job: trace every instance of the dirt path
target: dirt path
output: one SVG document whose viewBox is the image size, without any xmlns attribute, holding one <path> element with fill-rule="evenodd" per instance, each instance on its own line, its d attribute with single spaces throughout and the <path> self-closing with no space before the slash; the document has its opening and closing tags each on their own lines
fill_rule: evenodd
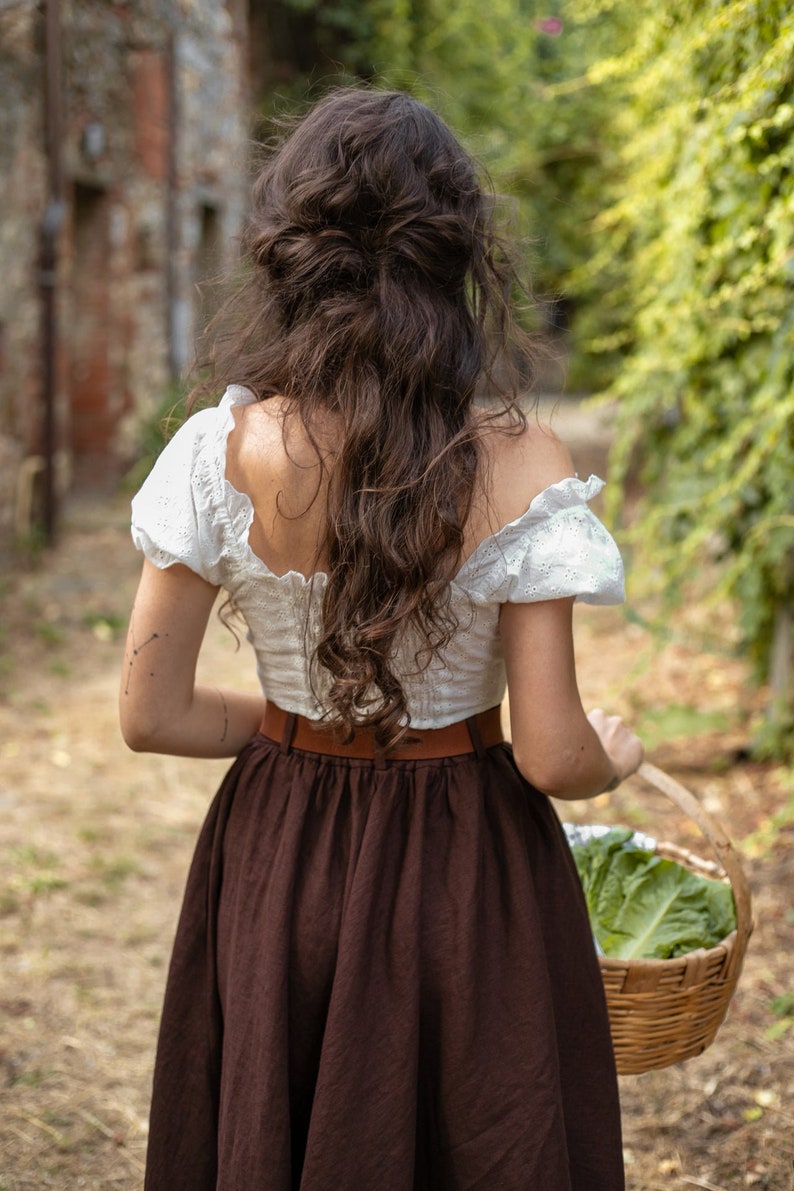
<svg viewBox="0 0 794 1191">
<path fill-rule="evenodd" d="M 0 881 L 0 1191 L 85 1188 L 130 1190 L 141 1187 L 151 1064 L 165 968 L 192 842 L 224 764 L 131 755 L 120 741 L 114 709 L 123 630 L 139 566 L 128 540 L 126 503 L 73 505 L 59 550 L 36 569 L 3 580 L 0 670 L 0 807 L 3 829 Z M 578 665 L 586 702 L 616 708 L 637 722 L 651 743 L 651 757 L 701 794 L 707 806 L 745 843 L 758 923 L 740 988 L 717 1042 L 705 1055 L 682 1066 L 622 1081 L 628 1178 L 631 1191 L 675 1187 L 794 1190 L 794 1003 L 791 968 L 794 815 L 789 774 L 736 759 L 755 705 L 742 665 L 731 654 L 730 616 L 708 626 L 718 649 L 704 654 L 699 643 L 706 626 L 691 609 L 657 651 L 652 634 L 618 610 L 582 609 L 578 616 Z M 606 799 L 568 805 L 567 816 L 584 821 L 622 821 L 708 854 L 693 825 L 635 784 Z M 217 680 L 255 684 L 249 657 L 215 624 L 201 666 Z"/>
</svg>

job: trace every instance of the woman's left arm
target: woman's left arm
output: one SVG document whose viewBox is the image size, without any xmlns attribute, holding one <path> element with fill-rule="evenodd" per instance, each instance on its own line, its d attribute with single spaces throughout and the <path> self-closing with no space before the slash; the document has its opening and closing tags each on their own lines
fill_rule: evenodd
<svg viewBox="0 0 794 1191">
<path fill-rule="evenodd" d="M 129 625 L 119 696 L 121 730 L 126 743 L 135 751 L 198 757 L 235 756 L 259 728 L 266 703 L 263 696 L 196 684 L 196 667 L 200 649 L 218 590 L 181 563 L 161 570 L 147 560 L 144 565 Z"/>
</svg>

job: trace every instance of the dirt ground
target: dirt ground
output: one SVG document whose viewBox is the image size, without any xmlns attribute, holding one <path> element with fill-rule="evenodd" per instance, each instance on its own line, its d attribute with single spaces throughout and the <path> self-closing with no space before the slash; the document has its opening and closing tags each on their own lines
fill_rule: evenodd
<svg viewBox="0 0 794 1191">
<path fill-rule="evenodd" d="M 59 549 L 3 580 L 0 595 L 0 807 L 2 830 L 0 881 L 0 1191 L 85 1188 L 130 1190 L 141 1187 L 152 1056 L 169 947 L 194 838 L 224 764 L 130 754 L 119 737 L 115 709 L 122 636 L 139 566 L 127 535 L 127 502 L 115 499 L 74 504 L 68 512 Z M 682 1065 L 621 1080 L 629 1191 L 677 1188 L 794 1190 L 794 987 L 792 976 L 794 800 L 791 771 L 747 761 L 746 745 L 759 702 L 734 651 L 731 612 L 688 607 L 664 635 L 649 628 L 635 604 L 629 610 L 580 608 L 577 613 L 578 665 L 585 702 L 618 710 L 636 723 L 648 742 L 649 758 L 697 792 L 740 847 L 753 892 L 756 924 L 740 985 L 716 1042 L 705 1054 Z M 624 822 L 708 856 L 710 850 L 696 828 L 660 796 L 635 780 L 609 796 L 565 806 L 566 817 L 579 821 Z M 202 667 L 217 680 L 254 686 L 253 667 L 222 627 L 213 625 Z"/>
</svg>

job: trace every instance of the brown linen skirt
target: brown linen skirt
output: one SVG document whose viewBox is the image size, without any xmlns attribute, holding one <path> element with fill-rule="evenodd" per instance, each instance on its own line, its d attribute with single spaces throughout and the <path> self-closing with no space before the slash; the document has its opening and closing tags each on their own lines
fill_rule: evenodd
<svg viewBox="0 0 794 1191">
<path fill-rule="evenodd" d="M 519 776 L 507 744 L 446 759 L 371 762 L 288 749 L 259 734 L 240 754 L 215 798 L 197 844 L 170 966 L 155 1071 L 145 1191 L 593 1191 L 620 1191 L 624 1187 L 617 1084 L 601 981 L 577 874 L 553 806 Z"/>
</svg>

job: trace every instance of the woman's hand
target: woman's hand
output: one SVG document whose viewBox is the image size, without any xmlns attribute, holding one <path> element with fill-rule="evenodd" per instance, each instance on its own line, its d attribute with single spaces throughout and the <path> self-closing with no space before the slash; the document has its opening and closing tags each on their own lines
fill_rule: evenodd
<svg viewBox="0 0 794 1191">
<path fill-rule="evenodd" d="M 607 715 L 603 710 L 596 708 L 587 713 L 587 718 L 597 735 L 615 770 L 615 779 L 608 784 L 608 789 L 613 788 L 638 769 L 644 758 L 644 747 L 639 737 L 628 728 L 618 715 Z"/>
</svg>

